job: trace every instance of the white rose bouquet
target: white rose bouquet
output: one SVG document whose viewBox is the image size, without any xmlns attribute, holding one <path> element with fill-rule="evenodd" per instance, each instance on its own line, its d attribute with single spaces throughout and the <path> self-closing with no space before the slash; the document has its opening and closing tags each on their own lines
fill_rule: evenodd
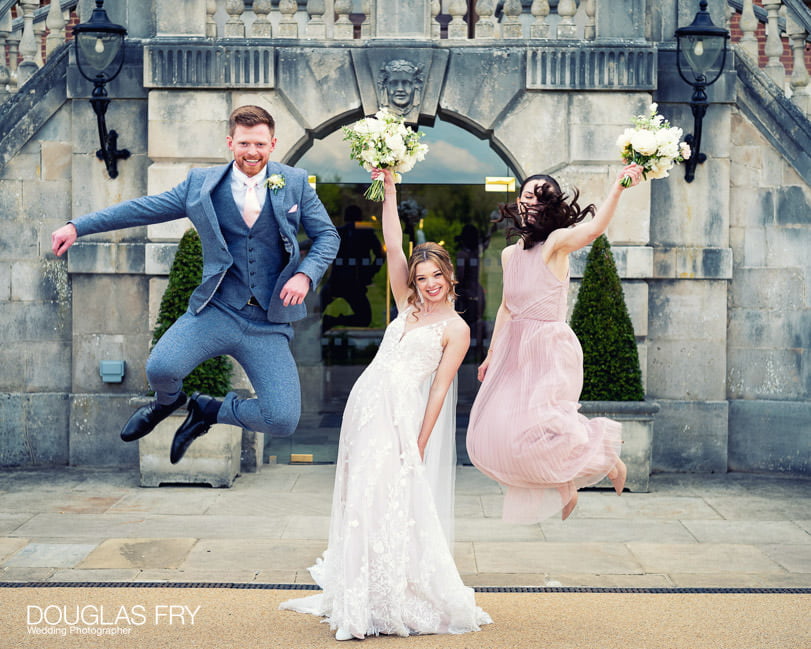
<svg viewBox="0 0 811 649">
<path fill-rule="evenodd" d="M 636 116 L 632 122 L 636 128 L 629 128 L 616 140 L 622 159 L 626 164 L 635 163 L 643 167 L 643 177 L 655 179 L 667 177 L 670 169 L 677 163 L 689 159 L 691 152 L 689 145 L 681 140 L 682 129 L 674 127 L 657 112 L 658 104 L 652 103 L 649 109 L 649 114 Z M 625 188 L 631 185 L 631 178 L 626 176 L 621 182 Z"/>
<path fill-rule="evenodd" d="M 424 133 L 417 132 L 405 125 L 404 119 L 383 108 L 372 117 L 362 119 L 350 125 L 342 127 L 345 141 L 350 141 L 350 158 L 356 160 L 365 169 L 371 172 L 374 168 L 389 169 L 394 172 L 396 179 L 399 173 L 410 171 L 417 162 L 423 160 L 428 150 L 428 146 L 419 142 Z M 384 185 L 382 180 L 374 179 L 364 195 L 368 199 L 379 202 L 384 199 Z"/>
</svg>

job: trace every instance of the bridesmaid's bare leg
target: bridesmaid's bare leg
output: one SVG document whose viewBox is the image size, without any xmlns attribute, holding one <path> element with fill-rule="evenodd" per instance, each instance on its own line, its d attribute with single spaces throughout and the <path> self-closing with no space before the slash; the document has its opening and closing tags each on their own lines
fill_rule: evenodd
<svg viewBox="0 0 811 649">
<path fill-rule="evenodd" d="M 617 462 L 607 475 L 609 479 L 612 483 L 617 494 L 621 495 L 624 488 L 627 476 L 627 468 L 622 460 L 618 459 Z"/>
<path fill-rule="evenodd" d="M 561 518 L 565 521 L 576 507 L 578 499 L 578 492 L 573 483 L 569 483 L 559 489 L 562 499 L 566 503 L 561 512 Z"/>
</svg>

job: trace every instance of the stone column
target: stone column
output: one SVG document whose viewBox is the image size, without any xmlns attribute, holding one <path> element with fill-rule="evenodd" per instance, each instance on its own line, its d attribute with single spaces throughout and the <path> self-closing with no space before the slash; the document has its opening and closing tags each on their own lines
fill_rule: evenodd
<svg viewBox="0 0 811 649">
<path fill-rule="evenodd" d="M 0 102 L 4 101 L 10 92 L 11 74 L 11 70 L 6 66 L 5 59 L 5 55 L 0 58 Z M 5 53 L 7 40 L 11 32 L 12 26 L 10 9 L 0 16 L 0 53 Z"/>
<path fill-rule="evenodd" d="M 326 38 L 326 24 L 324 20 L 324 15 L 326 12 L 325 0 L 308 0 L 307 6 L 308 20 L 306 32 L 306 36 L 309 38 L 322 39 Z"/>
<path fill-rule="evenodd" d="M 279 26 L 279 36 L 282 38 L 298 38 L 298 24 L 295 18 L 298 6 L 297 0 L 280 0 L 279 5 L 279 10 L 282 15 Z"/>
<path fill-rule="evenodd" d="M 609 0 L 598 0 L 598 6 L 596 7 L 595 24 L 596 39 L 614 39 L 618 38 L 645 39 L 645 20 L 640 18 L 646 15 L 646 0 L 627 0 L 623 4 L 622 10 L 613 10 L 608 6 L 612 4 Z M 696 8 L 693 13 L 697 10 L 698 3 L 694 3 Z"/>
<path fill-rule="evenodd" d="M 244 0 L 227 0 L 226 5 L 226 10 L 229 16 L 225 26 L 225 38 L 245 38 L 246 33 L 244 19 L 245 5 Z"/>
<path fill-rule="evenodd" d="M 408 39 L 431 40 L 431 3 L 423 0 L 399 0 L 395 2 L 376 1 L 373 9 L 374 37 L 381 39 Z"/>
<path fill-rule="evenodd" d="M 46 40 L 46 52 L 49 57 L 50 53 L 65 42 L 65 31 L 66 21 L 58 1 L 50 3 L 49 12 L 45 23 L 49 31 Z"/>
<path fill-rule="evenodd" d="M 779 19 L 779 13 L 782 6 L 782 0 L 765 0 L 763 6 L 766 10 L 768 14 L 767 35 L 765 50 L 768 60 L 765 71 L 779 87 L 783 87 L 786 75 L 784 66 L 781 61 L 781 57 L 783 53 L 783 44 L 780 36 Z"/>
<path fill-rule="evenodd" d="M 153 3 L 155 15 L 156 29 L 157 36 L 207 37 L 207 0 L 174 0 L 170 3 L 162 2 Z"/>
<path fill-rule="evenodd" d="M 548 0 L 533 0 L 531 7 L 531 13 L 534 18 L 530 28 L 530 38 L 548 38 L 550 30 L 548 17 L 550 13 L 550 6 Z"/>
<path fill-rule="evenodd" d="M 21 0 L 20 4 L 23 14 L 24 26 L 19 48 L 22 60 L 18 68 L 18 86 L 22 86 L 36 71 L 38 67 L 35 61 L 38 47 L 34 31 L 34 13 L 39 5 L 39 0 Z"/>
</svg>

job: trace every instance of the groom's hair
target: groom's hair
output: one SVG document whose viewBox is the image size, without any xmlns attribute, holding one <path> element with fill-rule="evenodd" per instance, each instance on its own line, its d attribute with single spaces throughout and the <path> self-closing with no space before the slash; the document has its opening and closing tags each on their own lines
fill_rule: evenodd
<svg viewBox="0 0 811 649">
<path fill-rule="evenodd" d="M 247 105 L 236 108 L 229 117 L 229 135 L 233 137 L 234 132 L 237 125 L 247 127 L 251 127 L 262 124 L 267 124 L 272 136 L 275 131 L 275 122 L 272 116 L 264 109 L 258 106 L 252 105 Z"/>
</svg>

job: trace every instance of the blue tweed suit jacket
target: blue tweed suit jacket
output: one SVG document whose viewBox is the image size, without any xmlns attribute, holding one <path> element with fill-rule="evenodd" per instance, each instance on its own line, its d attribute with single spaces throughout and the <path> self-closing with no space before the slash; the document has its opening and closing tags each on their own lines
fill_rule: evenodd
<svg viewBox="0 0 811 649">
<path fill-rule="evenodd" d="M 215 167 L 192 169 L 184 181 L 172 189 L 160 194 L 133 199 L 72 220 L 79 236 L 129 227 L 143 226 L 188 217 L 200 235 L 203 250 L 204 264 L 202 281 L 190 297 L 189 310 L 197 314 L 209 303 L 233 261 L 222 232 L 210 195 L 217 185 L 232 170 L 231 163 Z M 306 171 L 274 162 L 268 162 L 267 174 L 282 174 L 286 185 L 276 192 L 268 189 L 268 195 L 288 259 L 278 278 L 268 310 L 268 321 L 280 323 L 297 321 L 307 315 L 304 304 L 284 306 L 279 296 L 282 286 L 296 273 L 301 272 L 308 276 L 314 289 L 337 253 L 340 241 L 338 233 L 316 193 L 309 184 Z M 313 243 L 306 256 L 302 259 L 297 235 L 301 227 Z"/>
</svg>

